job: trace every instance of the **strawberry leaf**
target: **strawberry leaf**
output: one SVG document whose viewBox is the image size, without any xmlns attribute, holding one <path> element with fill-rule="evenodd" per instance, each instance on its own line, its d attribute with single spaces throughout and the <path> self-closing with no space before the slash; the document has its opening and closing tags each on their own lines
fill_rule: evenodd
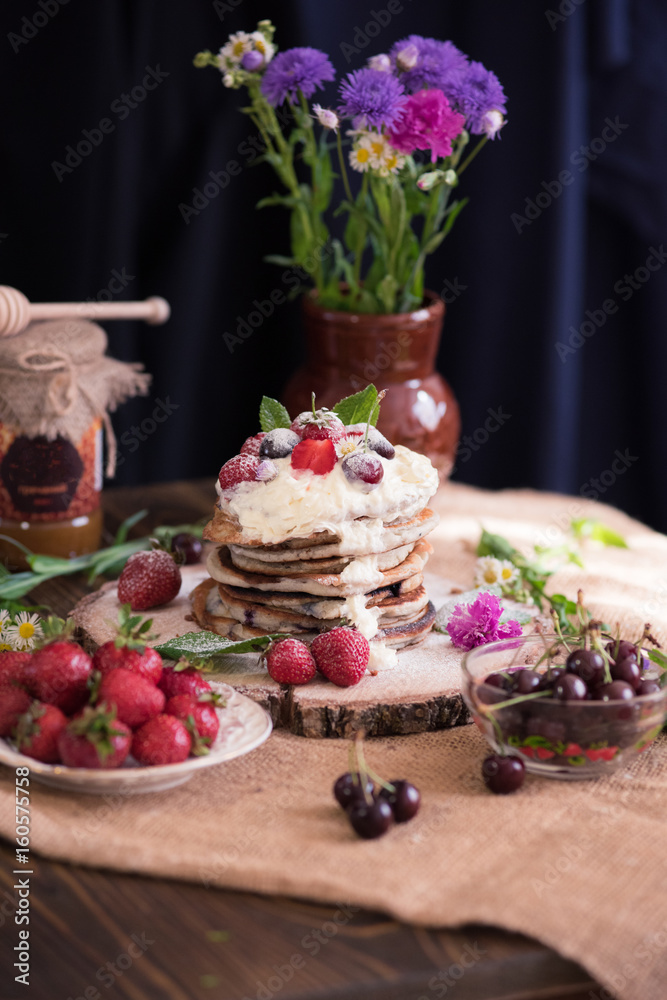
<svg viewBox="0 0 667 1000">
<path fill-rule="evenodd" d="M 279 428 L 290 428 L 291 422 L 289 414 L 283 405 L 278 401 L 269 397 L 264 396 L 261 401 L 259 413 L 259 417 L 261 430 L 268 433 L 272 430 Z"/>
</svg>

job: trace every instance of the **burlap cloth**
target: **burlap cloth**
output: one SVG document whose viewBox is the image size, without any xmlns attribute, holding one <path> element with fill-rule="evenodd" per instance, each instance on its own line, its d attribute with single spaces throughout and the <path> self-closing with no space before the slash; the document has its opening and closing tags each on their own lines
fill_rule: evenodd
<svg viewBox="0 0 667 1000">
<path fill-rule="evenodd" d="M 276 733 L 264 747 L 234 762 L 198 774 L 185 786 L 158 794 L 103 799 L 51 791 L 32 783 L 32 849 L 51 858 L 264 893 L 278 893 L 330 902 L 347 901 L 387 912 L 402 920 L 433 926 L 481 922 L 529 934 L 578 962 L 619 997 L 629 1000 L 664 1000 L 667 990 L 667 740 L 663 737 L 628 770 L 596 781 L 562 782 L 529 777 L 519 794 L 498 798 L 486 792 L 479 773 L 486 745 L 474 726 L 449 731 L 368 741 L 369 764 L 388 778 L 408 777 L 420 787 L 424 803 L 417 818 L 376 841 L 362 842 L 353 833 L 331 795 L 332 782 L 347 768 L 347 744 L 334 740 L 320 741 Z M 573 594 L 580 585 L 594 611 L 633 626 L 650 619 L 661 639 L 667 638 L 667 539 L 611 509 L 573 498 L 514 491 L 494 494 L 451 485 L 436 500 L 444 521 L 432 537 L 436 551 L 430 568 L 469 585 L 480 524 L 526 546 L 539 539 L 545 544 L 573 516 L 595 515 L 625 534 L 629 550 L 584 547 L 585 571 L 572 566 L 556 576 L 552 585 Z M 0 769 L 0 833 L 13 839 L 13 772 Z"/>
</svg>

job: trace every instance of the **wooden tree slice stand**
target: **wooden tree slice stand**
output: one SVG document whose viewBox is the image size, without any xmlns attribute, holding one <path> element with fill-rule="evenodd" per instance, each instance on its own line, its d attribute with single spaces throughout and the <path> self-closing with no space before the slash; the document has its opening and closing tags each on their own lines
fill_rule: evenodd
<svg viewBox="0 0 667 1000">
<path fill-rule="evenodd" d="M 274 683 L 255 654 L 231 655 L 224 658 L 224 670 L 214 676 L 262 704 L 269 712 L 276 727 L 284 728 L 299 736 L 319 738 L 348 738 L 361 729 L 371 736 L 407 734 L 465 724 L 470 718 L 461 696 L 461 652 L 454 649 L 446 636 L 432 632 L 421 646 L 399 652 L 397 666 L 373 676 L 367 675 L 354 687 L 340 688 L 319 677 L 307 685 L 296 687 Z M 115 624 L 119 608 L 116 582 L 110 582 L 78 603 L 71 615 L 78 627 L 83 644 L 91 650 L 115 636 Z M 200 629 L 190 618 L 191 610 L 188 595 L 208 575 L 204 566 L 184 566 L 182 593 L 170 604 L 147 613 L 153 620 L 153 630 L 160 642 Z M 436 608 L 445 601 L 454 583 L 427 575 L 425 583 Z"/>
</svg>

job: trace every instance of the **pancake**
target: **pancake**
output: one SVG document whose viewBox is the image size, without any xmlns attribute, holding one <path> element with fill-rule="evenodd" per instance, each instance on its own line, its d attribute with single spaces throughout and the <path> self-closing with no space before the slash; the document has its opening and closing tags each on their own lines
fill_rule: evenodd
<svg viewBox="0 0 667 1000">
<path fill-rule="evenodd" d="M 328 532 L 306 539 L 294 539 L 289 542 L 276 545 L 259 546 L 255 543 L 243 544 L 227 539 L 216 539 L 227 543 L 233 556 L 238 555 L 248 559 L 260 559 L 264 563 L 284 564 L 287 572 L 290 563 L 314 559 L 327 559 L 345 556 L 360 556 L 392 550 L 402 545 L 415 542 L 434 529 L 439 521 L 439 516 L 426 507 L 411 519 L 385 525 L 378 519 L 361 518 L 346 524 L 335 541 L 331 541 Z M 236 564 L 246 568 L 251 568 L 248 562 L 244 563 L 234 558 Z"/>
<path fill-rule="evenodd" d="M 263 591 L 220 584 L 218 588 L 224 587 L 225 592 L 231 596 L 271 607 L 297 612 L 326 620 L 332 620 L 344 616 L 345 598 L 323 597 L 319 598 L 306 594 Z M 420 588 L 423 582 L 423 573 L 418 573 L 413 576 L 392 585 L 378 588 L 367 594 L 366 607 L 372 607 L 391 597 L 398 597 Z"/>
<path fill-rule="evenodd" d="M 216 586 L 214 580 L 205 580 L 193 592 L 193 614 L 198 624 L 205 629 L 226 637 L 239 640 L 258 637 L 266 634 L 264 630 L 229 617 L 212 615 L 207 609 L 207 603 L 210 591 Z M 435 616 L 435 609 L 430 601 L 425 608 L 411 620 L 380 629 L 377 636 L 372 640 L 388 647 L 398 649 L 420 642 L 431 629 Z M 319 633 L 315 630 L 296 632 L 302 639 L 309 640 Z"/>
<path fill-rule="evenodd" d="M 237 587 L 253 588 L 258 590 L 291 593 L 295 592 L 327 597 L 344 597 L 367 593 L 381 586 L 390 586 L 423 571 L 432 549 L 430 543 L 424 539 L 420 539 L 402 563 L 384 571 L 375 571 L 363 565 L 363 558 L 355 561 L 360 571 L 356 578 L 343 579 L 340 574 L 302 574 L 297 577 L 281 576 L 247 572 L 233 565 L 227 546 L 223 546 L 211 552 L 207 560 L 207 569 L 212 578 L 218 582 Z"/>
<path fill-rule="evenodd" d="M 341 614 L 336 618 L 322 619 L 310 614 L 273 607 L 264 603 L 256 603 L 233 594 L 222 583 L 216 589 L 211 589 L 208 594 L 206 607 L 207 613 L 215 616 L 231 618 L 243 623 L 263 629 L 267 632 L 287 632 L 317 630 L 331 626 L 341 624 L 347 612 L 345 602 L 338 602 Z M 429 601 L 424 586 L 402 596 L 390 596 L 374 605 L 381 612 L 377 623 L 382 627 L 394 624 L 399 620 L 409 620 L 422 611 Z"/>
<path fill-rule="evenodd" d="M 245 549 L 235 546 L 228 546 L 229 553 L 235 567 L 250 572 L 281 576 L 289 575 L 296 579 L 303 574 L 330 575 L 334 574 L 344 576 L 346 570 L 351 564 L 364 559 L 379 572 L 390 569 L 402 563 L 412 550 L 414 543 L 409 543 L 385 552 L 354 556 L 342 556 L 325 559 L 313 558 L 295 561 L 282 560 L 270 562 L 265 561 L 260 551 L 250 557 Z"/>
</svg>

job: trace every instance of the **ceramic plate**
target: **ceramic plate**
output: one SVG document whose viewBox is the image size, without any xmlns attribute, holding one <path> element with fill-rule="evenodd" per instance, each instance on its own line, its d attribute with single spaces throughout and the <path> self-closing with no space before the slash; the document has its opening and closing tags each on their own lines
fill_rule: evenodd
<svg viewBox="0 0 667 1000">
<path fill-rule="evenodd" d="M 121 768 L 106 770 L 79 768 L 44 764 L 16 751 L 6 740 L 0 738 L 0 763 L 13 768 L 27 765 L 34 780 L 61 789 L 80 793 L 95 794 L 116 793 L 131 795 L 168 789 L 188 781 L 197 770 L 217 765 L 248 753 L 258 747 L 267 740 L 272 730 L 272 722 L 267 712 L 259 705 L 223 683 L 211 682 L 211 686 L 226 698 L 226 707 L 216 709 L 220 720 L 220 731 L 208 755 L 200 757 L 191 757 L 181 763 L 151 767 L 137 765 L 130 756 Z"/>
</svg>

